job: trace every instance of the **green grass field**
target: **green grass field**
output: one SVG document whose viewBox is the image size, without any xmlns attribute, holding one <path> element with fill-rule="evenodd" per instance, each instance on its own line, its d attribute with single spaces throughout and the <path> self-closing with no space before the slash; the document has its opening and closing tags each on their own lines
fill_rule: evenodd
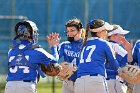
<svg viewBox="0 0 140 93">
<path fill-rule="evenodd" d="M 62 83 L 60 82 L 55 83 L 55 87 L 53 91 L 53 88 L 51 87 L 53 87 L 51 82 L 49 83 L 38 83 L 37 86 L 37 93 L 62 93 Z"/>
<path fill-rule="evenodd" d="M 39 83 L 37 85 L 37 93 L 62 93 L 62 81 L 60 81 L 57 79 L 55 79 L 55 83 L 56 81 L 54 89 L 53 87 L 52 78 L 44 78 L 46 79 L 41 79 Z M 0 78 L 0 93 L 4 93 L 5 83 L 5 79 L 2 79 L 1 75 Z M 131 92 L 126 92 L 129 93 Z"/>
<path fill-rule="evenodd" d="M 51 81 L 50 83 L 45 82 L 47 83 L 41 83 L 43 82 L 37 84 L 37 93 L 62 93 L 62 88 L 61 90 L 62 86 L 62 82 L 59 82 L 55 83 L 55 87 L 53 91 L 52 85 Z M 4 86 L 0 86 L 0 93 L 4 93 Z M 128 91 L 127 93 L 129 93 Z"/>
<path fill-rule="evenodd" d="M 53 83 L 52 82 L 53 78 L 52 77 L 48 77 L 46 78 L 40 78 L 40 81 L 37 85 L 37 93 L 62 93 L 62 88 L 61 90 L 62 86 L 62 81 L 58 80 L 59 79 L 54 78 L 56 83 L 55 82 L 55 86 L 53 89 Z M 0 93 L 4 93 L 4 91 L 6 80 L 6 75 L 0 75 Z"/>
<path fill-rule="evenodd" d="M 61 87 L 62 89 L 62 83 L 60 82 L 55 83 L 55 87 L 53 90 L 52 85 L 51 81 L 50 83 L 49 83 L 45 82 L 47 83 L 38 83 L 37 86 L 37 93 L 62 93 Z M 2 86 L 0 86 L 0 93 L 4 93 L 5 84 L 2 84 Z"/>
</svg>

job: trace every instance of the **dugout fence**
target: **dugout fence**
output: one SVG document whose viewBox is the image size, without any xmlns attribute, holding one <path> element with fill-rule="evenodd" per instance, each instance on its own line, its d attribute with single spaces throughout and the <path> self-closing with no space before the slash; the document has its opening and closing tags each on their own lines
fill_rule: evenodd
<svg viewBox="0 0 140 93">
<path fill-rule="evenodd" d="M 1 43 L 0 50 L 0 93 L 4 93 L 4 89 L 6 81 L 7 70 L 8 64 L 7 53 L 9 49 L 11 44 L 12 44 L 12 43 L 11 39 L 12 40 L 14 36 L 14 27 L 17 22 L 21 20 L 28 19 L 26 16 L 6 16 L 0 15 L 0 45 Z"/>
<path fill-rule="evenodd" d="M 0 50 L 0 93 L 4 93 L 4 91 L 6 80 L 7 73 L 8 63 L 7 53 L 10 47 L 11 47 L 12 41 L 12 40 L 15 36 L 14 28 L 16 23 L 22 20 L 26 20 L 29 19 L 25 16 L 4 16 L 0 15 L 0 45 L 1 43 Z M 52 83 L 51 88 L 52 86 L 52 93 L 55 93 L 55 82 L 59 82 L 59 80 L 54 77 L 49 77 L 42 79 L 41 77 L 40 82 L 43 82 Z M 42 45 L 43 44 L 45 43 L 47 46 L 45 39 L 44 40 L 43 35 L 40 39 Z"/>
</svg>

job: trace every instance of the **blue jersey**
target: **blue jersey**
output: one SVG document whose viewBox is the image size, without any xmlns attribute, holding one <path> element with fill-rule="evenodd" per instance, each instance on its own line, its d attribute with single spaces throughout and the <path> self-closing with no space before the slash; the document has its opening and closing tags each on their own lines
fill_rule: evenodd
<svg viewBox="0 0 140 93">
<path fill-rule="evenodd" d="M 8 72 L 7 81 L 15 81 L 26 80 L 30 80 L 34 82 L 36 82 L 38 72 L 36 67 L 39 67 L 40 64 L 48 65 L 51 62 L 55 62 L 53 63 L 57 62 L 56 58 L 47 52 L 42 48 L 26 49 L 25 49 L 30 43 L 27 41 L 22 41 L 21 44 L 9 50 L 8 55 L 9 63 L 7 63 L 11 66 L 8 68 Z M 22 59 L 25 62 L 21 63 Z M 28 65 L 25 64 L 30 64 L 30 66 Z"/>
<path fill-rule="evenodd" d="M 82 48 L 82 41 L 83 41 L 81 38 L 80 40 L 72 42 L 66 41 L 59 44 L 58 48 L 59 58 L 64 57 L 64 61 L 69 63 L 73 63 L 74 65 L 78 66 L 79 62 L 79 58 L 80 52 Z M 77 77 L 77 71 L 68 79 L 71 80 L 75 81 Z M 53 46 L 52 48 L 54 48 Z"/>
<path fill-rule="evenodd" d="M 134 64 L 136 62 L 140 68 L 140 40 L 136 40 L 138 41 L 135 43 L 132 53 L 133 55 L 133 63 L 131 64 Z"/>
<path fill-rule="evenodd" d="M 127 51 L 121 46 L 115 42 L 113 41 L 109 41 L 113 48 L 116 53 L 116 58 L 119 63 L 119 66 L 122 67 L 128 64 L 127 57 Z M 105 65 L 106 66 L 107 78 L 114 79 L 116 79 L 116 75 L 118 75 L 118 71 L 116 70 L 111 69 L 111 68 L 107 62 Z"/>
<path fill-rule="evenodd" d="M 112 69 L 117 70 L 119 66 L 117 61 L 114 55 L 113 56 L 113 52 L 111 46 L 108 42 L 97 37 L 92 37 L 88 38 L 88 39 L 85 45 L 82 50 L 80 57 L 80 63 L 78 67 L 78 77 L 85 75 L 90 75 L 99 74 L 103 76 L 106 76 L 105 66 L 105 62 L 107 61 Z"/>
</svg>

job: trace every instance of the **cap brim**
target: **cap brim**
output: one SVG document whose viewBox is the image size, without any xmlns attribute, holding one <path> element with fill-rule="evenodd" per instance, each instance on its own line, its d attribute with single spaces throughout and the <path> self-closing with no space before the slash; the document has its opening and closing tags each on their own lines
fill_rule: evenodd
<svg viewBox="0 0 140 93">
<path fill-rule="evenodd" d="M 124 30 L 120 32 L 121 31 L 112 30 L 114 31 L 111 30 L 108 34 L 108 36 L 110 36 L 114 34 L 120 34 L 125 35 L 129 33 L 131 31 Z"/>
<path fill-rule="evenodd" d="M 131 31 L 125 30 L 124 30 L 119 34 L 124 34 L 124 35 L 129 33 Z"/>
<path fill-rule="evenodd" d="M 111 25 L 107 22 L 105 22 L 105 27 L 107 31 L 112 31 L 113 29 L 113 25 Z"/>
</svg>

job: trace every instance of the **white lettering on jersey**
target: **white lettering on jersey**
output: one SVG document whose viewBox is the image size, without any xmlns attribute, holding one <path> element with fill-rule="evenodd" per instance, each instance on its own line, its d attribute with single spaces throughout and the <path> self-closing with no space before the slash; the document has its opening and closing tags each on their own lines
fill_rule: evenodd
<svg viewBox="0 0 140 93">
<path fill-rule="evenodd" d="M 69 56 L 74 57 L 79 57 L 80 52 L 76 52 L 65 49 L 64 48 L 64 52 Z"/>
<path fill-rule="evenodd" d="M 85 49 L 85 47 L 84 47 L 81 53 L 80 63 L 84 63 L 83 54 L 83 53 Z"/>
<path fill-rule="evenodd" d="M 71 63 L 75 65 L 76 65 L 76 58 L 74 58 Z"/>
<path fill-rule="evenodd" d="M 23 69 L 23 73 L 29 73 L 29 67 L 23 66 L 15 66 L 14 68 L 10 68 L 10 72 L 12 73 L 16 73 L 18 70 L 19 69 Z"/>
<path fill-rule="evenodd" d="M 9 62 L 11 62 L 15 57 L 16 56 L 12 56 L 9 58 Z"/>
<path fill-rule="evenodd" d="M 23 73 L 29 73 L 29 67 L 25 66 L 15 66 L 14 68 L 10 68 L 9 70 L 11 73 L 15 73 L 19 70 L 17 69 L 23 69 Z M 9 62 L 11 62 L 15 57 L 16 56 L 12 56 L 9 58 Z M 29 56 L 27 55 L 24 57 L 28 60 L 29 60 Z"/>
<path fill-rule="evenodd" d="M 23 73 L 29 73 L 29 67 L 25 66 L 19 66 L 19 68 L 23 69 Z"/>
<path fill-rule="evenodd" d="M 16 65 L 14 68 L 10 68 L 9 71 L 12 73 L 16 73 L 18 68 Z"/>
<path fill-rule="evenodd" d="M 25 57 L 28 61 L 29 60 L 29 56 L 26 55 Z"/>
<path fill-rule="evenodd" d="M 85 62 L 91 62 L 91 57 L 96 47 L 96 45 L 90 45 L 92 46 L 87 46 L 86 50 L 85 47 L 83 49 L 81 53 L 81 56 L 80 63 L 84 63 L 83 54 L 84 52 L 89 50 L 90 50 L 87 57 Z M 87 53 L 88 52 L 86 52 L 86 53 Z"/>
</svg>

